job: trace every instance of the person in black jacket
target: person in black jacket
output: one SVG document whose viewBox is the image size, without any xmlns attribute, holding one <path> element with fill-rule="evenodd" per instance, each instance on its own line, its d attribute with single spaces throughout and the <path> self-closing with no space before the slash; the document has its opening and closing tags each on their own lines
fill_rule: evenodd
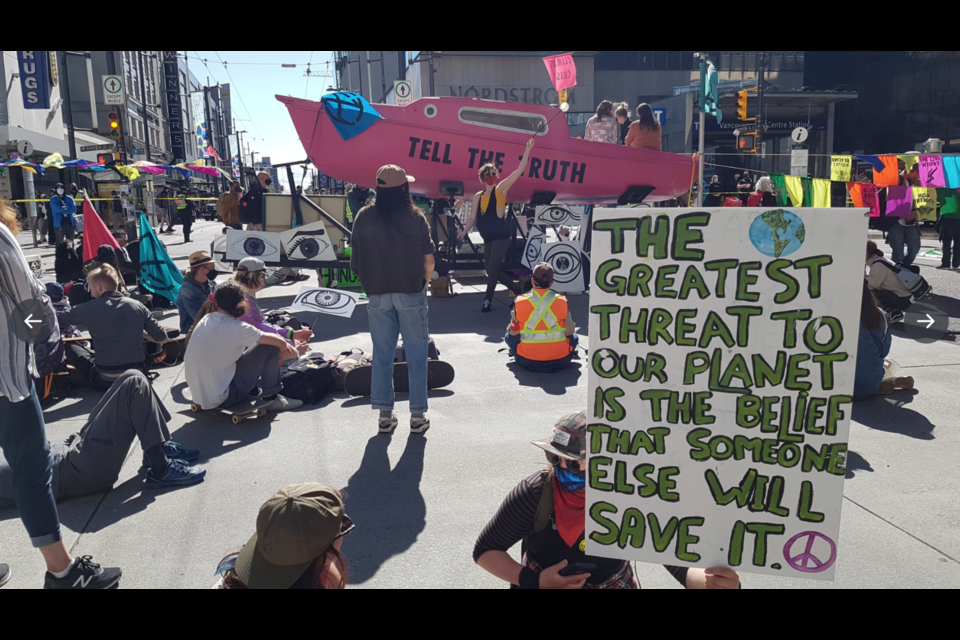
<svg viewBox="0 0 960 640">
<path fill-rule="evenodd" d="M 615 114 L 618 125 L 618 139 L 617 144 L 624 146 L 625 142 L 631 123 L 629 115 L 629 109 L 626 103 L 621 103 L 616 109 Z"/>
<path fill-rule="evenodd" d="M 197 206 L 193 198 L 199 198 L 199 192 L 195 190 L 190 190 L 189 197 L 182 195 L 185 200 L 185 208 L 180 211 L 180 223 L 183 229 L 184 243 L 190 242 L 190 234 L 192 229 L 192 225 L 197 216 Z"/>
<path fill-rule="evenodd" d="M 239 216 L 240 222 L 246 225 L 246 230 L 258 230 L 262 229 L 263 217 L 263 195 L 267 192 L 272 184 L 269 174 L 261 171 L 258 175 L 258 182 L 251 183 L 247 192 L 240 201 Z"/>
<path fill-rule="evenodd" d="M 72 241 L 66 240 L 57 243 L 55 251 L 55 275 L 57 283 L 69 283 L 84 278 L 83 267 L 83 261 L 78 255 Z"/>
</svg>

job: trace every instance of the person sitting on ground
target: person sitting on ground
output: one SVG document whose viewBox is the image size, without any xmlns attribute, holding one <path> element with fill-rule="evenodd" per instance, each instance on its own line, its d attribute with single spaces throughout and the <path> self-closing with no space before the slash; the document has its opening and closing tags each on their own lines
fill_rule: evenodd
<svg viewBox="0 0 960 640">
<path fill-rule="evenodd" d="M 189 269 L 183 272 L 183 278 L 176 303 L 179 314 L 181 333 L 186 334 L 194 323 L 202 306 L 213 293 L 216 287 L 215 280 L 219 273 L 216 268 L 215 262 L 207 251 L 197 251 L 189 255 Z"/>
<path fill-rule="evenodd" d="M 241 230 L 243 229 L 239 216 L 239 205 L 242 195 L 242 189 L 238 181 L 234 181 L 231 185 L 230 190 L 220 195 L 216 204 L 216 210 L 224 225 L 232 229 Z"/>
<path fill-rule="evenodd" d="M 479 566 L 493 575 L 520 589 L 639 589 L 629 561 L 588 556 L 584 553 L 587 420 L 585 411 L 562 416 L 554 427 L 551 438 L 532 443 L 545 451 L 550 468 L 535 473 L 521 482 L 508 496 L 492 519 L 483 530 L 474 546 L 473 559 Z M 667 566 L 668 570 L 679 583 L 689 589 L 738 589 L 739 573 L 729 568 L 698 569 Z M 595 571 L 562 577 L 560 571 L 573 563 L 595 565 Z M 522 539 L 525 552 L 519 564 L 507 551 Z"/>
<path fill-rule="evenodd" d="M 288 486 L 282 489 L 261 506 L 257 519 L 256 532 L 238 553 L 231 554 L 221 561 L 216 574 L 221 577 L 214 589 L 283 589 L 300 590 L 323 589 L 345 589 L 348 579 L 347 567 L 341 548 L 343 538 L 353 531 L 355 525 L 345 513 L 341 491 L 320 484 L 310 483 Z"/>
<path fill-rule="evenodd" d="M 214 294 L 214 312 L 202 317 L 194 328 L 185 355 L 185 376 L 195 404 L 206 410 L 231 407 L 258 397 L 271 403 L 265 409 L 276 412 L 299 408 L 304 403 L 281 396 L 280 361 L 300 358 L 298 352 L 279 336 L 266 333 L 238 320 L 248 309 L 241 286 L 233 282 L 225 282 L 217 287 Z"/>
<path fill-rule="evenodd" d="M 120 268 L 120 273 L 125 283 L 131 286 L 136 287 L 139 282 L 139 273 L 138 266 L 131 259 L 127 247 L 130 243 L 125 232 L 116 231 L 112 234 L 119 246 L 115 251 L 117 262 Z M 131 242 L 139 242 L 135 240 Z"/>
<path fill-rule="evenodd" d="M 146 294 L 130 290 L 122 273 L 137 273 L 137 268 L 130 259 L 129 255 L 125 249 L 117 249 L 109 245 L 101 245 L 97 251 L 97 257 L 84 265 L 83 270 L 86 275 L 105 265 L 112 266 L 119 279 L 118 291 L 124 296 L 131 297 L 146 306 L 152 302 L 153 298 L 152 294 Z M 113 233 L 125 233 L 121 231 Z"/>
<path fill-rule="evenodd" d="M 638 120 L 632 123 L 625 141 L 626 146 L 656 151 L 662 151 L 662 129 L 649 104 L 643 103 L 637 106 L 637 114 Z"/>
<path fill-rule="evenodd" d="M 143 371 L 146 357 L 144 338 L 161 345 L 168 341 L 167 333 L 143 304 L 118 292 L 119 276 L 114 268 L 109 265 L 105 265 L 90 273 L 87 279 L 87 285 L 94 299 L 58 314 L 58 320 L 61 325 L 83 324 L 89 329 L 95 352 L 77 343 L 68 343 L 65 347 L 67 361 L 76 368 L 81 378 L 96 389 L 105 391 L 125 372 L 131 369 Z"/>
<path fill-rule="evenodd" d="M 618 125 L 618 135 L 617 144 L 622 146 L 626 144 L 626 138 L 629 132 L 631 123 L 629 113 L 629 108 L 627 103 L 622 103 L 616 107 L 615 115 Z"/>
<path fill-rule="evenodd" d="M 777 207 L 778 203 L 776 195 L 776 188 L 771 178 L 765 176 L 758 180 L 755 187 L 755 193 L 748 197 L 747 206 L 756 207 Z"/>
<path fill-rule="evenodd" d="M 566 297 L 551 290 L 554 279 L 554 270 L 548 263 L 542 262 L 536 265 L 533 271 L 533 290 L 518 297 L 511 313 L 513 320 L 505 337 L 505 342 L 519 365 L 534 372 L 555 372 L 567 366 L 576 354 L 578 343 L 575 326 Z"/>
<path fill-rule="evenodd" d="M 187 466 L 201 456 L 199 451 L 186 449 L 171 440 L 168 425 L 171 416 L 161 402 L 144 374 L 138 371 L 127 371 L 116 380 L 90 414 L 82 429 L 66 438 L 65 442 L 49 444 L 53 461 L 52 490 L 57 501 L 100 493 L 111 489 L 117 481 L 133 440 L 138 439 L 144 455 L 144 465 L 147 469 L 144 488 L 153 490 L 194 485 L 202 481 L 206 473 L 203 468 Z M 0 509 L 13 505 L 13 482 L 11 469 L 0 456 Z"/>
<path fill-rule="evenodd" d="M 866 255 L 866 280 L 870 289 L 876 297 L 880 305 L 889 314 L 891 323 L 903 322 L 904 316 L 903 312 L 909 308 L 913 301 L 912 293 L 906 288 L 895 271 L 896 266 L 884 258 L 884 254 L 873 241 L 868 241 Z"/>
<path fill-rule="evenodd" d="M 236 282 L 244 291 L 247 310 L 239 319 L 267 334 L 275 334 L 283 338 L 302 355 L 309 351 L 309 341 L 313 335 L 312 329 L 305 329 L 296 331 L 291 328 L 275 326 L 266 322 L 262 311 L 256 301 L 256 295 L 265 288 L 266 278 L 266 267 L 263 261 L 254 257 L 249 257 L 240 261 L 231 281 Z"/>
<path fill-rule="evenodd" d="M 863 290 L 858 348 L 856 362 L 856 370 L 853 397 L 858 400 L 867 398 L 878 394 L 887 395 L 898 389 L 914 389 L 915 380 L 911 377 L 894 377 L 887 374 L 885 360 L 889 353 L 891 345 L 890 323 L 885 312 L 880 309 L 877 301 L 865 280 Z"/>
<path fill-rule="evenodd" d="M 598 106 L 595 115 L 588 120 L 586 126 L 584 139 L 590 141 L 602 142 L 607 143 L 616 144 L 618 135 L 619 126 L 614 114 L 614 106 L 612 102 L 608 100 L 603 100 Z"/>
<path fill-rule="evenodd" d="M 58 283 L 64 284 L 77 281 L 84 278 L 83 262 L 74 247 L 73 241 L 69 240 L 64 240 L 57 243 L 55 251 L 55 276 Z"/>
</svg>

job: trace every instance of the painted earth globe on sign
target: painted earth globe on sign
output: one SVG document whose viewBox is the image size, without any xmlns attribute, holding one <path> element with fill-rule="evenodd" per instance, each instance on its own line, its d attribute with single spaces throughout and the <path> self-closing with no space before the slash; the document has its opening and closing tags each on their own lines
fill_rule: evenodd
<svg viewBox="0 0 960 640">
<path fill-rule="evenodd" d="M 755 248 L 766 256 L 778 258 L 792 254 L 801 248 L 805 239 L 805 226 L 801 218 L 792 212 L 781 209 L 775 209 L 764 213 L 757 217 L 751 225 L 749 232 L 750 239 Z"/>
</svg>

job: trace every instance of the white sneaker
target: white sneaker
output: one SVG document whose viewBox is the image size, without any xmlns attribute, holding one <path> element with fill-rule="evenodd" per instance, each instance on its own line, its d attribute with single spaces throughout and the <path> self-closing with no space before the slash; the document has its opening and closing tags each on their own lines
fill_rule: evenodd
<svg viewBox="0 0 960 640">
<path fill-rule="evenodd" d="M 395 413 L 390 412 L 389 416 L 384 416 L 382 411 L 378 423 L 378 433 L 383 434 L 392 434 L 398 425 L 398 419 Z"/>
<path fill-rule="evenodd" d="M 430 427 L 430 420 L 423 414 L 412 414 L 410 422 L 411 434 L 421 434 L 427 431 Z"/>
<path fill-rule="evenodd" d="M 282 412 L 297 409 L 303 406 L 303 401 L 289 398 L 279 395 L 271 404 L 266 407 L 266 410 L 270 412 Z"/>
</svg>

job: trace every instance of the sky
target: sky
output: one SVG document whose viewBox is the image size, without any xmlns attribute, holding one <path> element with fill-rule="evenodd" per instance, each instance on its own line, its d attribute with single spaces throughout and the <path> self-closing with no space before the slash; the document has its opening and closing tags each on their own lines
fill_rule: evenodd
<svg viewBox="0 0 960 640">
<path fill-rule="evenodd" d="M 191 73 L 203 84 L 209 76 L 211 83 L 231 83 L 233 116 L 239 130 L 249 132 L 243 134 L 245 147 L 249 141 L 250 151 L 258 151 L 257 160 L 262 156 L 270 157 L 273 163 L 302 160 L 306 154 L 285 107 L 275 99 L 275 95 L 289 95 L 318 101 L 328 87 L 335 84 L 332 51 L 187 51 Z M 312 74 L 330 73 L 331 77 L 304 76 L 310 60 Z M 299 179 L 302 172 L 294 166 L 295 179 Z M 296 64 L 296 68 L 282 68 L 282 64 Z M 286 183 L 285 172 L 280 173 L 281 182 Z"/>
</svg>

